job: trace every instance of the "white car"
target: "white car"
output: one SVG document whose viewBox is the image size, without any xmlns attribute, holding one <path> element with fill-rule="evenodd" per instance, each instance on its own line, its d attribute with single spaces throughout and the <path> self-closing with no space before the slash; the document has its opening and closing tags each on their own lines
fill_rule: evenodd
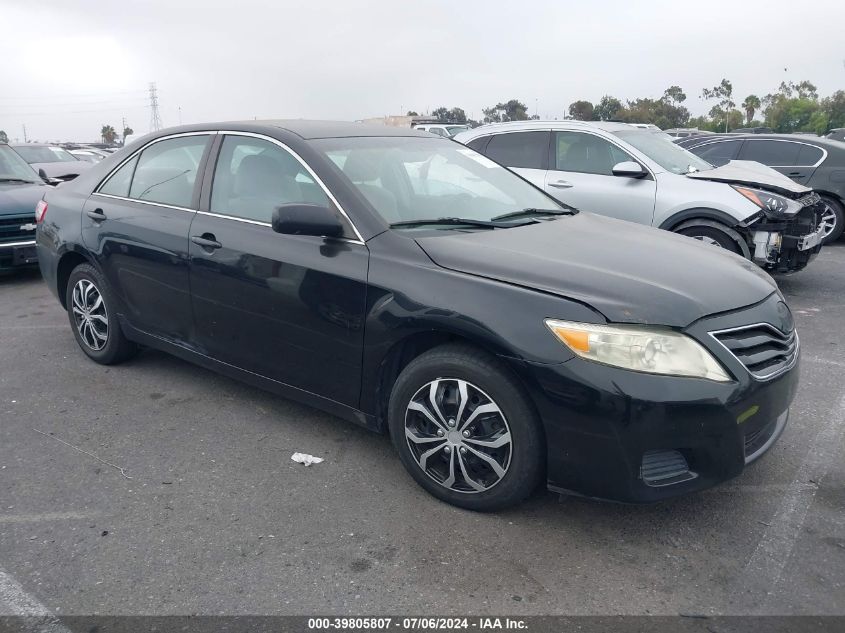
<svg viewBox="0 0 845 633">
<path fill-rule="evenodd" d="M 622 123 L 565 121 L 522 121 L 482 126 L 458 135 L 454 139 L 509 168 L 561 201 L 578 209 L 662 228 L 730 250 L 774 272 L 790 272 L 802 269 L 819 250 L 824 228 L 820 222 L 823 207 L 817 194 L 767 166 L 748 161 L 735 161 L 718 168 L 649 130 Z"/>
<path fill-rule="evenodd" d="M 419 130 L 426 131 L 436 135 L 448 138 L 454 137 L 457 134 L 470 130 L 469 125 L 457 124 L 420 124 L 413 126 L 415 130 Z"/>
</svg>

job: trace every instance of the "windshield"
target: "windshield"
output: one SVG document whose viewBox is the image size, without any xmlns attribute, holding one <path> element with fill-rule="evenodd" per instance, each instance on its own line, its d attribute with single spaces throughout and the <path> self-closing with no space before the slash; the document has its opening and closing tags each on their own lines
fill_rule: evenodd
<svg viewBox="0 0 845 633">
<path fill-rule="evenodd" d="M 445 217 L 489 221 L 502 215 L 529 209 L 563 210 L 560 204 L 513 173 L 474 151 L 455 142 L 437 138 L 401 137 L 355 137 L 313 140 L 312 144 L 327 157 L 370 203 L 386 222 L 393 223 L 417 220 L 434 220 Z"/>
<path fill-rule="evenodd" d="M 618 137 L 624 140 L 663 168 L 670 172 L 678 174 L 685 174 L 691 171 L 703 171 L 713 169 L 712 165 L 687 150 L 680 147 L 671 141 L 651 132 L 639 130 L 626 130 L 612 132 Z"/>
<path fill-rule="evenodd" d="M 58 147 L 30 146 L 17 146 L 13 149 L 28 163 L 44 163 L 74 161 L 77 159 L 64 149 Z"/>
<path fill-rule="evenodd" d="M 469 127 L 464 125 L 453 125 L 445 127 L 450 136 L 454 136 L 469 129 Z"/>
<path fill-rule="evenodd" d="M 11 179 L 16 180 L 23 180 L 31 182 L 40 182 L 40 178 L 32 168 L 13 150 L 7 145 L 0 145 L 0 181 Z"/>
</svg>

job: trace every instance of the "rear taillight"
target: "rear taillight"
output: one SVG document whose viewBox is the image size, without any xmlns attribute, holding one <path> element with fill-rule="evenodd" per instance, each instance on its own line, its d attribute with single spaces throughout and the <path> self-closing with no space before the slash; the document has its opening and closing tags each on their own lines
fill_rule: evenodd
<svg viewBox="0 0 845 633">
<path fill-rule="evenodd" d="M 37 224 L 43 222 L 45 216 L 48 208 L 48 205 L 45 200 L 41 199 L 37 204 L 35 208 L 35 218 Z"/>
</svg>

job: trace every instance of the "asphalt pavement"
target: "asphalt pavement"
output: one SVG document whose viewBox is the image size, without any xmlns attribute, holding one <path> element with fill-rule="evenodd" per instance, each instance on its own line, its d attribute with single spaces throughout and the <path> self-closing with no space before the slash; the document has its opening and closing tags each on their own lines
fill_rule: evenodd
<svg viewBox="0 0 845 633">
<path fill-rule="evenodd" d="M 504 614 L 845 614 L 845 240 L 825 249 L 805 271 L 778 280 L 794 312 L 802 343 L 801 384 L 787 429 L 778 444 L 739 478 L 704 493 L 651 506 L 628 506 L 538 493 L 521 506 L 499 514 L 478 514 L 450 507 L 428 496 L 405 473 L 388 439 L 326 414 L 242 384 L 158 352 L 148 350 L 124 365 L 106 368 L 90 362 L 76 346 L 65 313 L 35 272 L 0 279 L 0 615 L 41 609 L 58 614 Z M 309 468 L 289 459 L 297 451 L 325 458 Z"/>
</svg>

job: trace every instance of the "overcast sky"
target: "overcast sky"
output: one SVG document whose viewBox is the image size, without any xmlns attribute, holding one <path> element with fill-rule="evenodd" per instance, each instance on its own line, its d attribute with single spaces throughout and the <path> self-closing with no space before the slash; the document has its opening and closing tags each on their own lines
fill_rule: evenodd
<svg viewBox="0 0 845 633">
<path fill-rule="evenodd" d="M 478 119 L 484 107 L 515 97 L 545 118 L 562 117 L 570 102 L 582 98 L 595 102 L 606 93 L 622 98 L 659 97 L 667 86 L 678 83 L 687 93 L 689 110 L 698 115 L 710 109 L 698 98 L 702 88 L 715 86 L 724 76 L 732 80 L 738 101 L 751 92 L 763 97 L 783 80 L 812 80 L 823 96 L 845 87 L 845 49 L 842 45 L 845 1 L 819 0 L 810 4 L 791 1 L 672 2 L 531 0 L 518 2 L 426 0 L 422 2 L 321 0 L 256 2 L 252 0 L 0 0 L 0 129 L 22 140 L 24 123 L 30 140 L 97 140 L 102 123 L 120 127 L 122 116 L 137 133 L 149 130 L 148 83 L 156 81 L 164 126 L 203 121 L 254 118 L 326 118 L 347 120 L 456 106 Z"/>
</svg>

